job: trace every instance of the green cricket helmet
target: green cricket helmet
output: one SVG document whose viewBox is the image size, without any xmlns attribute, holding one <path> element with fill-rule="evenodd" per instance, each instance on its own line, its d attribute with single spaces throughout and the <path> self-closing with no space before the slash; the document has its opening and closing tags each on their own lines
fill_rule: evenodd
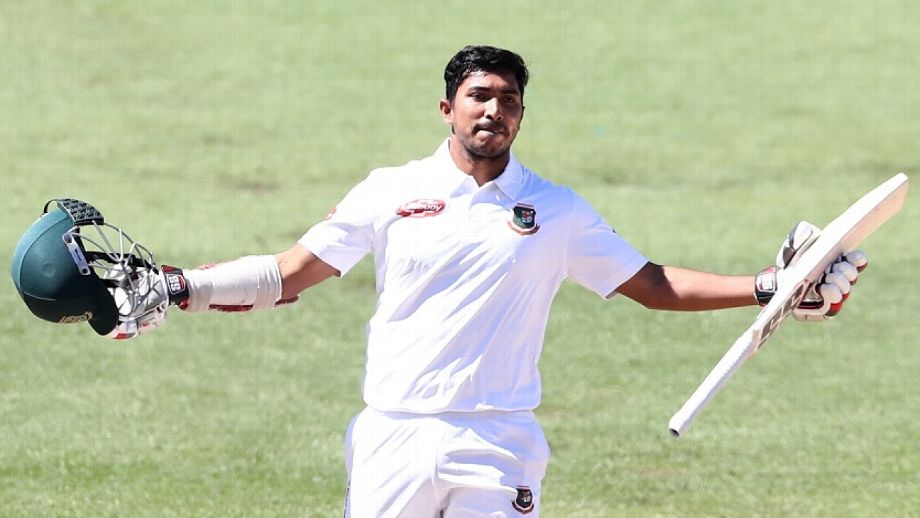
<svg viewBox="0 0 920 518">
<path fill-rule="evenodd" d="M 102 214 L 90 204 L 72 199 L 60 199 L 47 202 L 42 215 L 22 236 L 14 251 L 11 271 L 13 282 L 26 305 L 35 316 L 51 322 L 60 323 L 88 322 L 99 335 L 110 334 L 119 322 L 121 305 L 129 306 L 132 301 L 117 303 L 113 294 L 116 287 L 131 283 L 131 274 L 138 266 L 151 268 L 152 254 L 129 238 L 118 228 L 105 223 Z M 48 211 L 51 203 L 56 203 L 57 210 Z"/>
</svg>

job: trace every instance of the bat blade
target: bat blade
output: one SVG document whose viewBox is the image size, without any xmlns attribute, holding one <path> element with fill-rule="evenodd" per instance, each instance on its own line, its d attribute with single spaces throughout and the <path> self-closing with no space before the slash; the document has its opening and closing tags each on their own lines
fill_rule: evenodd
<svg viewBox="0 0 920 518">
<path fill-rule="evenodd" d="M 669 431 L 675 438 L 684 435 L 702 410 L 746 361 L 760 350 L 766 342 L 799 304 L 811 284 L 817 281 L 826 268 L 841 255 L 851 251 L 903 207 L 909 187 L 907 175 L 899 173 L 864 195 L 825 227 L 820 236 L 803 254 L 791 268 L 787 275 L 788 282 L 777 291 L 769 303 L 763 308 L 749 328 L 744 331 L 683 405 L 669 420 Z"/>
</svg>

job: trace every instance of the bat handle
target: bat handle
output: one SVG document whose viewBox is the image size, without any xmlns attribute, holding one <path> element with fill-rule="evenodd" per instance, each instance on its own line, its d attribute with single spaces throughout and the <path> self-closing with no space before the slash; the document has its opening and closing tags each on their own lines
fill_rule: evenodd
<svg viewBox="0 0 920 518">
<path fill-rule="evenodd" d="M 669 430 L 672 436 L 676 438 L 684 434 L 698 415 L 747 359 L 756 352 L 756 345 L 753 337 L 753 333 L 749 330 L 742 335 L 724 355 L 683 405 L 672 417 L 669 422 Z"/>
</svg>

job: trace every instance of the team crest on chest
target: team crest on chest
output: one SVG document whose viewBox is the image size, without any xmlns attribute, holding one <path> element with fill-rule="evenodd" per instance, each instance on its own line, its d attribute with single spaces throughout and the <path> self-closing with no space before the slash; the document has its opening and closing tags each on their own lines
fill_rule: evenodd
<svg viewBox="0 0 920 518">
<path fill-rule="evenodd" d="M 531 512 L 535 509 L 535 506 L 532 492 L 528 486 L 517 486 L 517 497 L 512 503 L 513 508 L 521 514 L 527 514 Z"/>
<path fill-rule="evenodd" d="M 536 220 L 536 211 L 534 207 L 528 204 L 518 203 L 512 208 L 513 214 L 511 220 L 507 222 L 510 228 L 519 234 L 524 235 L 528 235 L 536 233 L 540 227 Z"/>
<path fill-rule="evenodd" d="M 445 201 L 436 199 L 417 199 L 403 204 L 396 209 L 396 214 L 402 217 L 427 217 L 434 216 L 442 212 L 446 205 Z"/>
</svg>

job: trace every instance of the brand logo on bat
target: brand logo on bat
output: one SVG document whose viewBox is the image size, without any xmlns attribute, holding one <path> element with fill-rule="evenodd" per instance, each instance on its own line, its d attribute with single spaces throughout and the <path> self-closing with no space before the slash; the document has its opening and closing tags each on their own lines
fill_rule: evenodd
<svg viewBox="0 0 920 518">
<path fill-rule="evenodd" d="M 396 214 L 402 217 L 427 217 L 434 216 L 442 212 L 446 205 L 443 200 L 433 199 L 418 199 L 405 203 L 396 209 Z"/>
<path fill-rule="evenodd" d="M 792 312 L 800 303 L 805 294 L 807 282 L 802 281 L 798 284 L 792 296 L 784 304 L 781 311 L 774 315 L 760 333 L 756 347 L 758 351 L 772 334 L 777 330 L 780 325 Z"/>
</svg>

